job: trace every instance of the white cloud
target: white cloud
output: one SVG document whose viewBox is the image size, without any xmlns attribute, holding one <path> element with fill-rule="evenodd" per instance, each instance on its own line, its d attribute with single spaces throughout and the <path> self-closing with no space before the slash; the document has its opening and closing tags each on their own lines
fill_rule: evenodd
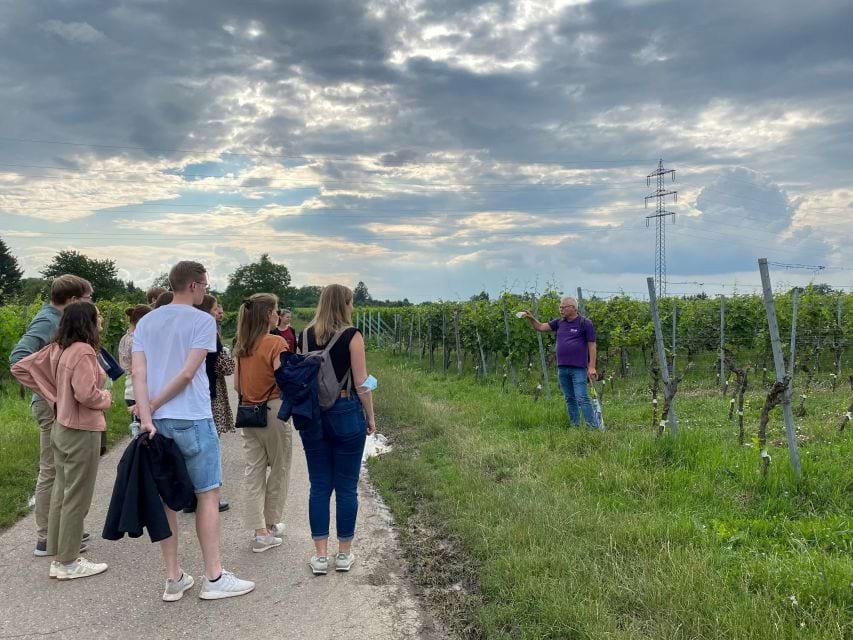
<svg viewBox="0 0 853 640">
<path fill-rule="evenodd" d="M 97 44 L 107 40 L 106 36 L 86 22 L 64 22 L 57 20 L 49 20 L 39 26 L 45 31 L 55 34 L 71 43 L 84 44 Z"/>
</svg>

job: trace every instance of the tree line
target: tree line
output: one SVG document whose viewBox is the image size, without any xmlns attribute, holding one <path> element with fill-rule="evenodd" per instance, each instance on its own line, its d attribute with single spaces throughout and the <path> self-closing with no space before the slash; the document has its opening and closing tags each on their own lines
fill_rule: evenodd
<svg viewBox="0 0 853 640">
<path fill-rule="evenodd" d="M 133 281 L 120 279 L 115 259 L 94 259 L 78 251 L 69 249 L 60 251 L 40 270 L 41 277 L 23 277 L 23 269 L 4 241 L 0 238 L 0 305 L 17 303 L 27 305 L 35 300 L 47 299 L 51 280 L 61 274 L 70 273 L 87 279 L 93 284 L 96 301 L 113 300 L 132 304 L 145 302 L 145 290 L 137 286 Z M 236 312 L 243 298 L 253 293 L 266 292 L 277 295 L 283 306 L 292 308 L 313 307 L 318 303 L 322 285 L 292 286 L 290 271 L 286 265 L 274 262 L 266 252 L 257 261 L 238 267 L 228 278 L 228 283 L 224 291 L 212 291 L 227 310 Z M 377 300 L 371 296 L 364 282 L 360 282 L 353 288 L 357 303 L 379 306 L 408 306 L 409 300 Z M 169 288 L 168 275 L 163 272 L 150 285 Z"/>
</svg>

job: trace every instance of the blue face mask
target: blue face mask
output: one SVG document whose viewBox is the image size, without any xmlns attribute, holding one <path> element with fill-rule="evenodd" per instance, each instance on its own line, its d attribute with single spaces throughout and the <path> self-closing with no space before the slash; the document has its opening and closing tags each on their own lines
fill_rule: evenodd
<svg viewBox="0 0 853 640">
<path fill-rule="evenodd" d="M 378 382 L 376 378 L 372 375 L 368 375 L 365 381 L 360 385 L 359 384 L 359 389 L 364 389 L 367 391 L 372 391 L 377 388 Z"/>
</svg>

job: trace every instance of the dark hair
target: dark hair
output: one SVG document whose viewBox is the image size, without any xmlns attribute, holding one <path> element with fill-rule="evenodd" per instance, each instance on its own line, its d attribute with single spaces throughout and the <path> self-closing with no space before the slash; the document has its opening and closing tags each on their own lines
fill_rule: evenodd
<svg viewBox="0 0 853 640">
<path fill-rule="evenodd" d="M 51 300 L 53 304 L 64 305 L 70 298 L 81 298 L 86 295 L 92 293 L 92 287 L 88 280 L 75 275 L 65 274 L 54 279 L 51 286 Z"/>
<path fill-rule="evenodd" d="M 77 342 L 87 343 L 97 351 L 101 345 L 98 330 L 98 309 L 92 302 L 79 301 L 68 304 L 64 309 L 60 321 L 55 340 L 63 349 L 67 348 Z"/>
<path fill-rule="evenodd" d="M 207 313 L 212 314 L 213 311 L 217 303 L 217 299 L 213 295 L 209 294 L 205 294 L 201 303 L 193 306 L 197 309 Z"/>
<path fill-rule="evenodd" d="M 147 303 L 152 306 L 162 294 L 168 290 L 164 287 L 160 286 L 153 286 L 147 290 L 146 295 Z"/>
<path fill-rule="evenodd" d="M 138 323 L 140 319 L 152 310 L 150 306 L 141 304 L 140 304 L 125 308 L 125 313 L 128 318 L 130 323 L 134 325 Z"/>
<path fill-rule="evenodd" d="M 171 291 L 165 291 L 158 297 L 153 306 L 154 310 L 161 307 L 172 303 L 175 294 Z"/>
</svg>

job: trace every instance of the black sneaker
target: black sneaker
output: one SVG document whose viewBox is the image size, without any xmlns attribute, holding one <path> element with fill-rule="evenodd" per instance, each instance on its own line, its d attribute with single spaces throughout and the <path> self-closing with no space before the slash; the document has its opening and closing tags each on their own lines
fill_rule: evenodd
<svg viewBox="0 0 853 640">
<path fill-rule="evenodd" d="M 219 506 L 219 512 L 229 511 L 230 507 L 230 503 L 224 501 L 220 501 Z M 196 507 L 188 507 L 183 509 L 183 513 L 190 514 L 196 511 Z"/>
<path fill-rule="evenodd" d="M 38 539 L 36 546 L 33 553 L 35 557 L 48 557 L 47 548 L 47 539 Z M 87 538 L 84 537 L 81 542 L 80 551 L 81 554 L 89 550 L 88 549 Z"/>
</svg>

